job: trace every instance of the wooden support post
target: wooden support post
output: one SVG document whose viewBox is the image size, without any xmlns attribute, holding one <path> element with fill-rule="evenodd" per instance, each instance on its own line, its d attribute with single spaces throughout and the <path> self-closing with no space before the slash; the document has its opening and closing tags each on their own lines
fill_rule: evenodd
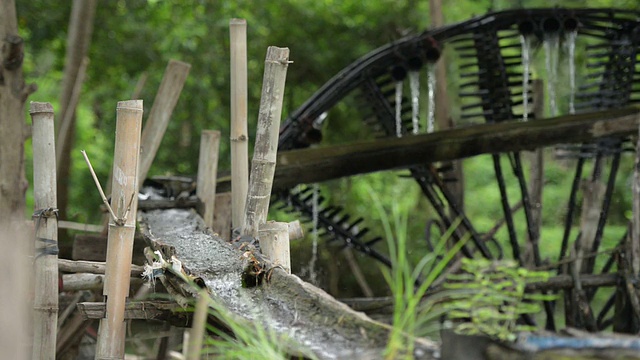
<svg viewBox="0 0 640 360">
<path fill-rule="evenodd" d="M 230 29 L 231 97 L 231 127 L 230 131 L 231 151 L 232 228 L 242 227 L 244 216 L 244 210 L 248 189 L 249 174 L 248 153 L 247 108 L 248 97 L 247 84 L 247 60 L 246 19 L 231 19 L 229 25 Z"/>
<path fill-rule="evenodd" d="M 140 137 L 143 107 L 143 102 L 139 100 L 131 100 L 118 102 L 111 205 L 117 218 L 110 221 L 109 227 L 105 283 L 103 292 L 107 308 L 106 318 L 101 318 L 96 351 L 96 359 L 122 359 L 124 355 L 124 345 L 125 333 L 124 310 L 129 288 L 132 254 L 136 220 L 138 164 L 140 148 Z"/>
<path fill-rule="evenodd" d="M 216 194 L 214 213 L 214 222 L 212 228 L 221 238 L 227 241 L 231 240 L 232 218 L 232 196 L 230 192 Z"/>
<path fill-rule="evenodd" d="M 289 231 L 289 227 L 287 223 L 270 221 L 261 225 L 259 231 L 259 241 L 261 250 L 264 255 L 276 265 L 281 265 L 290 275 L 291 271 Z"/>
<path fill-rule="evenodd" d="M 54 127 L 54 115 L 53 108 L 50 103 L 31 102 L 30 111 L 33 122 L 34 199 L 35 247 L 36 252 L 34 257 L 35 277 L 34 316 L 34 332 L 32 354 L 32 359 L 55 359 L 58 310 L 58 237 L 57 214 L 55 142 Z"/>
<path fill-rule="evenodd" d="M 205 334 L 205 328 L 209 306 L 208 307 L 209 296 L 206 290 L 201 290 L 198 299 L 196 306 L 189 338 L 190 338 L 186 360 L 199 360 L 202 350 L 203 339 Z"/>
<path fill-rule="evenodd" d="M 288 223 L 289 235 L 289 239 L 292 240 L 296 240 L 301 239 L 304 237 L 304 233 L 303 229 L 299 220 L 295 220 L 293 221 Z"/>
<path fill-rule="evenodd" d="M 216 194 L 217 173 L 220 132 L 211 130 L 204 130 L 201 136 L 200 150 L 199 157 L 196 194 L 201 203 L 200 213 L 204 220 L 205 224 L 209 227 L 213 227 L 214 221 L 214 214 Z"/>
<path fill-rule="evenodd" d="M 256 141 L 252 163 L 249 192 L 246 199 L 245 212 L 242 231 L 243 235 L 257 237 L 259 228 L 266 221 L 276 164 L 277 148 L 286 76 L 289 60 L 289 49 L 270 46 L 267 51 L 256 135 Z"/>
<path fill-rule="evenodd" d="M 155 98 L 143 131 L 141 137 L 140 147 L 141 145 L 140 166 L 138 177 L 138 186 L 139 188 L 147 175 L 165 132 L 172 114 L 182 90 L 185 82 L 190 70 L 191 65 L 187 63 L 175 60 L 170 60 L 164 73 L 163 78 Z"/>
</svg>

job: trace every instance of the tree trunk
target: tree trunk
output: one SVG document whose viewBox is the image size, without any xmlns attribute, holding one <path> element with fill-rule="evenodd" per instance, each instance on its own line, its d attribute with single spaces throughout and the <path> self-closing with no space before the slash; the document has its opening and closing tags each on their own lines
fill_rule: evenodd
<svg viewBox="0 0 640 360">
<path fill-rule="evenodd" d="M 71 152 L 75 135 L 75 115 L 67 116 L 66 112 L 75 112 L 75 107 L 69 107 L 81 64 L 88 50 L 93 28 L 93 23 L 97 0 L 74 0 L 69 25 L 65 62 L 64 76 L 60 93 L 60 102 L 58 119 L 68 119 L 68 125 L 64 127 L 67 131 L 63 134 L 59 132 L 63 127 L 61 121 L 56 124 L 58 146 L 61 150 L 58 156 L 57 182 L 58 206 L 64 219 L 68 202 L 68 193 L 71 164 Z"/>
</svg>

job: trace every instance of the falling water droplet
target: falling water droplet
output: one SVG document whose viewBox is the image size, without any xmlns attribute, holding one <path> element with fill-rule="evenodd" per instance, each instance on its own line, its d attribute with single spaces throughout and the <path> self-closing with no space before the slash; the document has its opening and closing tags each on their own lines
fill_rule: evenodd
<svg viewBox="0 0 640 360">
<path fill-rule="evenodd" d="M 395 91 L 395 109 L 396 131 L 396 137 L 402 137 L 402 122 L 401 115 L 402 105 L 403 85 L 403 81 L 397 81 Z"/>
<path fill-rule="evenodd" d="M 569 73 L 570 92 L 569 107 L 569 113 L 574 115 L 575 111 L 575 91 L 576 85 L 575 80 L 576 76 L 575 65 L 575 49 L 576 43 L 577 31 L 572 31 L 568 33 L 567 45 L 568 49 Z"/>
<path fill-rule="evenodd" d="M 420 90 L 419 75 L 419 71 L 410 71 L 409 74 L 411 94 L 412 114 L 412 118 L 413 134 L 417 134 L 419 130 L 419 94 Z"/>
<path fill-rule="evenodd" d="M 523 76 L 523 108 L 522 121 L 528 121 L 529 107 L 529 87 L 530 65 L 530 53 L 531 47 L 530 40 L 527 36 L 521 35 L 522 54 Z"/>
<path fill-rule="evenodd" d="M 434 131 L 435 117 L 435 90 L 436 84 L 436 68 L 435 64 L 431 63 L 427 66 L 428 78 L 428 105 L 427 128 L 427 133 L 431 133 Z"/>
<path fill-rule="evenodd" d="M 551 34 L 544 39 L 545 58 L 545 62 L 547 73 L 547 89 L 549 101 L 550 116 L 555 116 L 558 114 L 556 97 L 557 81 L 557 74 L 559 50 L 559 38 L 557 34 Z"/>
<path fill-rule="evenodd" d="M 318 184 L 313 184 L 312 207 L 312 252 L 311 259 L 309 263 L 309 273 L 310 283 L 315 284 L 317 280 L 317 276 L 315 268 L 317 260 L 318 254 L 318 233 L 319 203 L 319 188 Z"/>
</svg>

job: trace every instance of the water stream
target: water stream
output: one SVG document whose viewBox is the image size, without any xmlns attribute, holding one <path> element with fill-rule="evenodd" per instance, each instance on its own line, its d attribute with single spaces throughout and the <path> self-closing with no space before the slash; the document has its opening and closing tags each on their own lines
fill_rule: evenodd
<svg viewBox="0 0 640 360">
<path fill-rule="evenodd" d="M 427 133 L 431 133 L 434 131 L 435 115 L 435 109 L 436 77 L 436 65 L 431 63 L 427 66 L 428 80 L 428 104 L 427 127 Z"/>
<path fill-rule="evenodd" d="M 559 48 L 559 36 L 556 34 L 548 34 L 544 41 L 545 57 L 545 62 L 547 74 L 547 94 L 549 101 L 549 108 L 551 117 L 558 115 L 557 100 L 556 98 L 557 94 L 558 66 Z"/>
<path fill-rule="evenodd" d="M 530 70 L 531 60 L 530 62 L 531 44 L 530 40 L 527 36 L 521 35 L 522 53 L 523 79 L 522 89 L 523 87 L 523 110 L 522 121 L 528 121 L 529 107 L 529 90 Z"/>
<path fill-rule="evenodd" d="M 567 36 L 567 40 L 566 44 L 568 49 L 568 58 L 570 94 L 569 103 L 569 114 L 575 114 L 575 92 L 576 86 L 575 55 L 575 49 L 576 43 L 577 31 L 570 31 Z"/>
<path fill-rule="evenodd" d="M 309 264 L 309 282 L 316 285 L 317 281 L 316 265 L 318 254 L 318 229 L 319 207 L 319 188 L 318 184 L 313 184 L 312 203 L 312 251 L 311 258 Z"/>
<path fill-rule="evenodd" d="M 402 120 L 401 115 L 402 105 L 403 85 L 403 81 L 397 81 L 395 91 L 395 110 L 396 132 L 396 137 L 402 137 Z"/>
<path fill-rule="evenodd" d="M 412 114 L 412 118 L 413 134 L 417 134 L 419 130 L 419 95 L 420 91 L 419 72 L 417 71 L 410 71 L 409 74 L 411 94 Z"/>
</svg>

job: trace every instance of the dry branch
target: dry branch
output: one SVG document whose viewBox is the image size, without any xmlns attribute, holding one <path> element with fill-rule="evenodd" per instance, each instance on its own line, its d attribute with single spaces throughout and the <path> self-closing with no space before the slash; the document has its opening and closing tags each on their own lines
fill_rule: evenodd
<svg viewBox="0 0 640 360">
<path fill-rule="evenodd" d="M 267 215 L 276 164 L 277 148 L 286 76 L 289 62 L 289 49 L 270 46 L 267 51 L 256 135 L 256 141 L 249 182 L 249 190 L 246 200 L 244 221 L 241 234 L 256 237 L 260 226 L 266 222 Z"/>
</svg>

